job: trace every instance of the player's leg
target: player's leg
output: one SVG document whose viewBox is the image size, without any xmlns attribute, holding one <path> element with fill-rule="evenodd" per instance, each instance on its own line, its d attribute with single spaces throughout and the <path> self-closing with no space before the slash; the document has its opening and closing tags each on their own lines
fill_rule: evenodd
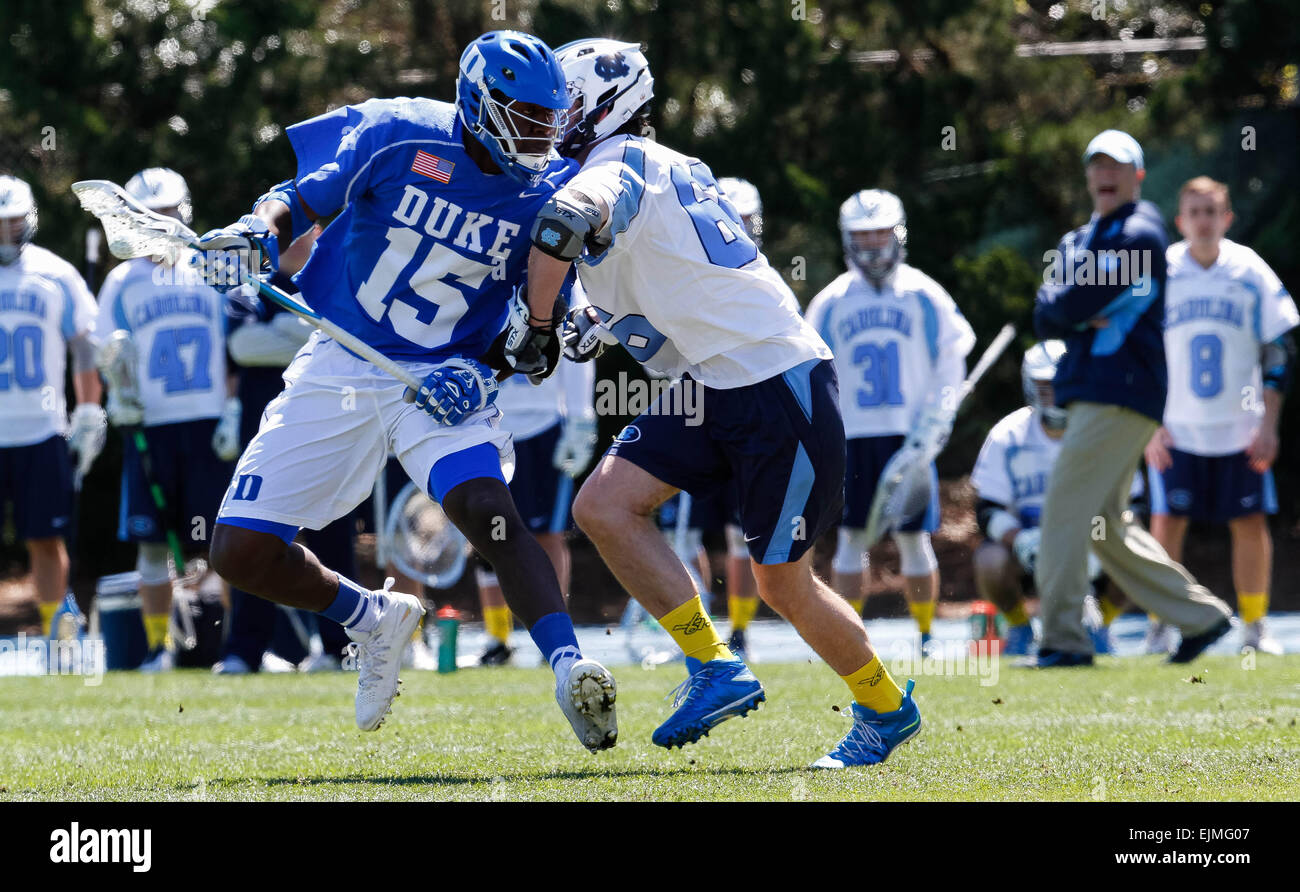
<svg viewBox="0 0 1300 892">
<path fill-rule="evenodd" d="M 1025 587 L 1023 570 L 1009 548 L 1003 544 L 985 539 L 976 549 L 973 555 L 973 566 L 976 589 L 981 598 L 992 603 L 1003 613 L 1007 623 L 1006 641 L 1002 653 L 1008 656 L 1027 655 L 1033 646 L 1033 633 L 1024 598 Z"/>
<path fill-rule="evenodd" d="M 26 542 L 34 588 L 40 612 L 43 633 L 53 635 L 52 621 L 68 590 L 69 562 L 63 537 L 69 528 L 74 509 L 73 469 L 64 437 L 56 435 L 36 444 L 2 449 L 3 461 L 0 465 L 5 479 L 4 489 L 12 494 L 15 534 Z"/>
<path fill-rule="evenodd" d="M 726 563 L 726 582 L 728 611 L 731 633 L 727 643 L 730 650 L 740 659 L 753 662 L 746 638 L 748 627 L 758 612 L 759 604 L 756 581 L 753 575 L 743 533 L 738 523 L 727 522 L 724 532 L 727 550 Z"/>
<path fill-rule="evenodd" d="M 1276 512 L 1276 499 L 1271 470 L 1261 474 L 1251 469 L 1244 453 L 1217 458 L 1223 486 L 1229 497 L 1219 500 L 1227 513 L 1232 545 L 1232 569 L 1239 613 L 1244 629 L 1244 646 L 1268 653 L 1279 654 L 1283 652 L 1281 645 L 1267 633 L 1265 618 L 1268 612 L 1273 550 L 1267 515 Z M 1239 511 L 1251 512 L 1234 516 Z"/>
<path fill-rule="evenodd" d="M 26 547 L 29 557 L 32 579 L 38 601 L 43 633 L 52 636 L 57 632 L 52 626 L 54 616 L 67 591 L 69 560 L 64 541 L 59 535 L 26 540 Z"/>
<path fill-rule="evenodd" d="M 865 605 L 869 559 L 865 538 L 866 528 L 840 526 L 837 533 L 837 546 L 832 562 L 832 588 L 840 593 L 856 614 L 860 616 Z"/>
<path fill-rule="evenodd" d="M 869 557 L 865 536 L 867 519 L 883 463 L 901 442 L 901 438 L 862 437 L 847 440 L 843 512 L 837 536 L 837 546 L 832 562 L 831 585 L 850 605 L 860 617 L 863 611 L 869 583 Z"/>
<path fill-rule="evenodd" d="M 900 561 L 900 572 L 904 579 L 904 594 L 909 611 L 917 625 L 920 636 L 920 644 L 923 651 L 928 649 L 931 638 L 931 631 L 939 594 L 939 569 L 930 536 L 939 528 L 940 513 L 939 486 L 936 468 L 930 467 L 931 499 L 923 515 L 891 534 L 899 551 Z"/>
<path fill-rule="evenodd" d="M 1205 482 L 1197 480 L 1198 458 L 1171 448 L 1171 465 L 1162 472 L 1148 467 L 1148 481 L 1151 503 L 1150 531 L 1172 560 L 1181 564 L 1184 542 L 1190 519 L 1189 512 L 1196 502 L 1204 500 L 1208 495 L 1204 490 Z M 1147 630 L 1143 644 L 1144 653 L 1153 654 L 1169 654 L 1176 645 L 1175 628 L 1149 612 Z M 1175 495 L 1174 504 L 1170 504 L 1169 495 L 1171 489 Z"/>
</svg>

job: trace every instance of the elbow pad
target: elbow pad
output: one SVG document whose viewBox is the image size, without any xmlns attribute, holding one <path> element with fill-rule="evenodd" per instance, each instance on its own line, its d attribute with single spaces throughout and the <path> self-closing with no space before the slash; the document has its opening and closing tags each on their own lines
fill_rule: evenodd
<svg viewBox="0 0 1300 892">
<path fill-rule="evenodd" d="M 573 261 L 578 257 L 589 240 L 594 241 L 595 235 L 604 224 L 603 216 L 596 204 L 580 193 L 562 189 L 553 195 L 539 212 L 534 222 L 530 236 L 532 243 L 545 254 L 564 261 Z"/>
<path fill-rule="evenodd" d="M 1264 386 L 1275 390 L 1285 395 L 1289 392 L 1295 360 L 1295 345 L 1290 332 L 1261 347 L 1261 367 Z"/>
<path fill-rule="evenodd" d="M 294 179 L 289 179 L 273 187 L 258 199 L 253 208 L 254 212 L 263 202 L 272 200 L 281 201 L 288 206 L 291 216 L 291 227 L 290 240 L 284 244 L 289 244 L 311 228 L 313 221 L 309 218 L 299 197 Z"/>
</svg>

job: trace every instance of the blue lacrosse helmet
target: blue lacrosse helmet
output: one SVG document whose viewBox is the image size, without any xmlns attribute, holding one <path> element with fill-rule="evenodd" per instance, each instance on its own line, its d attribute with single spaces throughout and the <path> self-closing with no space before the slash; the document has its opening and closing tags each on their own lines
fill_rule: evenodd
<svg viewBox="0 0 1300 892">
<path fill-rule="evenodd" d="M 564 73 L 551 49 L 540 38 L 517 31 L 505 30 L 485 33 L 467 46 L 460 59 L 457 86 L 457 108 L 462 123 L 483 146 L 503 172 L 529 187 L 539 182 L 559 136 L 570 104 Z M 548 110 L 544 119 L 524 114 L 519 105 L 531 104 Z"/>
</svg>

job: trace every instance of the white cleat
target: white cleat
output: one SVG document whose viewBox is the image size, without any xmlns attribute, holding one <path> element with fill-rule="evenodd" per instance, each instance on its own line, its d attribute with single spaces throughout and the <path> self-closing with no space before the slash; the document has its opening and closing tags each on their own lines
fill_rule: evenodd
<svg viewBox="0 0 1300 892">
<path fill-rule="evenodd" d="M 175 655 L 173 651 L 162 647 L 152 658 L 145 661 L 139 668 L 140 672 L 148 674 L 156 674 L 175 670 Z"/>
<path fill-rule="evenodd" d="M 1249 648 L 1255 651 L 1279 656 L 1284 654 L 1284 649 L 1280 642 L 1270 635 L 1264 620 L 1260 619 L 1243 625 L 1244 636 L 1243 649 Z"/>
<path fill-rule="evenodd" d="M 265 651 L 261 660 L 261 670 L 270 674 L 285 674 L 297 671 L 297 665 L 270 651 Z"/>
<path fill-rule="evenodd" d="M 613 747 L 617 740 L 617 727 L 615 711 L 616 685 L 612 674 L 598 662 L 588 659 L 578 660 L 570 669 L 567 680 L 556 685 L 556 700 L 582 744 L 592 753 Z"/>
<path fill-rule="evenodd" d="M 220 675 L 239 675 L 250 674 L 252 670 L 246 662 L 236 655 L 229 655 L 212 666 L 212 673 Z"/>
<path fill-rule="evenodd" d="M 1143 642 L 1143 653 L 1148 654 L 1169 654 L 1173 652 L 1176 646 L 1174 626 L 1166 623 L 1149 620 L 1149 626 Z"/>
<path fill-rule="evenodd" d="M 356 724 L 362 731 L 373 731 L 380 727 L 390 711 L 393 699 L 398 696 L 399 672 L 405 647 L 426 609 L 416 596 L 388 591 L 392 583 L 391 577 L 382 589 L 375 592 L 382 600 L 381 615 L 378 625 L 368 634 L 356 635 L 349 629 L 346 634 L 357 644 L 358 686 L 355 705 Z"/>
</svg>

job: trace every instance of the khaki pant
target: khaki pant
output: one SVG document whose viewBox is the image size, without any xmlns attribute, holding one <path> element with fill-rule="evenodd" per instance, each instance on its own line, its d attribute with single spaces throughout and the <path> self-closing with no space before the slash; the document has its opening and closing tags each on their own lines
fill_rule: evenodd
<svg viewBox="0 0 1300 892">
<path fill-rule="evenodd" d="M 1136 523 L 1128 509 L 1132 479 L 1138 459 L 1158 425 L 1147 417 L 1124 407 L 1077 401 L 1069 406 L 1067 428 L 1049 481 L 1041 518 L 1042 537 L 1034 575 L 1041 600 L 1042 648 L 1074 653 L 1092 653 L 1093 647 L 1082 620 L 1084 600 L 1090 589 L 1087 573 L 1087 548 L 1092 547 L 1107 575 L 1141 608 L 1180 628 L 1185 635 L 1201 634 L 1232 614 L 1230 608 L 1193 579 L 1182 566 L 1172 560 L 1152 535 Z"/>
</svg>

